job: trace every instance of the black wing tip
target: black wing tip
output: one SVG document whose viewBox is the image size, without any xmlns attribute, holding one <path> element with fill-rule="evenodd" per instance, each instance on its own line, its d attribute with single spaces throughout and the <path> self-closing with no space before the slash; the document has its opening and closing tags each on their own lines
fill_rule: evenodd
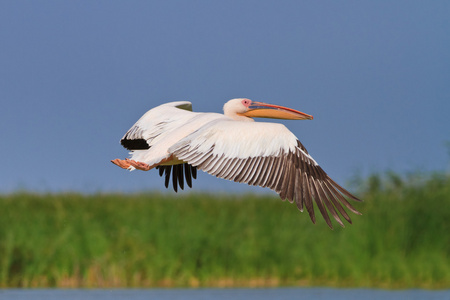
<svg viewBox="0 0 450 300">
<path fill-rule="evenodd" d="M 150 148 L 150 147 L 145 139 L 130 139 L 124 138 L 120 140 L 121 145 L 125 148 L 129 150 L 146 150 Z"/>
<path fill-rule="evenodd" d="M 196 179 L 196 167 L 190 165 L 186 163 L 183 164 L 170 166 L 158 166 L 155 168 L 159 170 L 159 176 L 165 176 L 165 187 L 169 189 L 170 177 L 172 174 L 172 181 L 173 189 L 177 194 L 179 186 L 184 191 L 184 180 L 186 176 L 186 183 L 189 188 L 192 188 L 192 178 Z M 184 172 L 182 171 L 184 166 Z"/>
<path fill-rule="evenodd" d="M 184 170 L 186 182 L 189 188 L 192 188 L 192 166 L 187 163 L 185 163 L 184 166 Z"/>
<path fill-rule="evenodd" d="M 178 165 L 177 167 L 178 171 L 177 169 L 178 182 L 179 186 L 183 191 L 184 189 L 184 178 L 183 169 L 183 165 Z"/>
</svg>

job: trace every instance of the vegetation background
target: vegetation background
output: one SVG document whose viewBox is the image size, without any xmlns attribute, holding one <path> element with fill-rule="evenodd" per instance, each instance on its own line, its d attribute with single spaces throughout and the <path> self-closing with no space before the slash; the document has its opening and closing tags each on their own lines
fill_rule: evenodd
<svg viewBox="0 0 450 300">
<path fill-rule="evenodd" d="M 373 175 L 366 180 L 354 179 L 354 185 L 360 187 L 357 193 L 364 201 L 355 205 L 364 215 L 352 215 L 353 224 L 342 228 L 336 224 L 334 231 L 329 229 L 321 218 L 314 226 L 306 213 L 301 214 L 293 204 L 281 202 L 276 196 L 190 193 L 175 196 L 153 192 L 137 194 L 85 194 L 72 193 L 38 194 L 23 192 L 1 195 L 0 200 L 0 287 L 107 287 L 288 286 L 323 286 L 405 288 L 450 288 L 450 176 L 444 173 L 422 174 L 418 173 L 403 177 L 392 173 Z"/>
</svg>

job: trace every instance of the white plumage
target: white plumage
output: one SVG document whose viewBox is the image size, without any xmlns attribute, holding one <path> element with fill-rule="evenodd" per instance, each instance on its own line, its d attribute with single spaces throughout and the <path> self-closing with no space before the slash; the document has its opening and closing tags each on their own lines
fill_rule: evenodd
<svg viewBox="0 0 450 300">
<path fill-rule="evenodd" d="M 291 202 L 295 202 L 302 212 L 305 205 L 313 222 L 315 222 L 313 203 L 314 200 L 330 228 L 332 227 L 327 210 L 342 227 L 343 225 L 337 211 L 351 224 L 351 221 L 341 204 L 355 213 L 361 214 L 353 208 L 343 195 L 355 200 L 359 200 L 332 180 L 320 167 L 294 135 L 282 124 L 259 122 L 254 122 L 252 117 L 269 117 L 287 119 L 312 119 L 312 116 L 284 107 L 252 101 L 244 98 L 230 100 L 224 105 L 225 115 L 214 113 L 200 113 L 192 112 L 192 103 L 185 101 L 166 103 L 150 110 L 141 117 L 121 139 L 121 144 L 132 152 L 130 159 L 122 160 L 118 159 L 111 161 L 122 168 L 131 169 L 149 170 L 155 167 L 160 170 L 160 176 L 165 175 L 167 188 L 172 171 L 173 187 L 177 192 L 177 186 L 184 187 L 184 177 L 191 188 L 192 177 L 196 178 L 196 169 L 200 169 L 217 177 L 269 188 L 277 192 L 283 200 L 287 199 Z"/>
</svg>

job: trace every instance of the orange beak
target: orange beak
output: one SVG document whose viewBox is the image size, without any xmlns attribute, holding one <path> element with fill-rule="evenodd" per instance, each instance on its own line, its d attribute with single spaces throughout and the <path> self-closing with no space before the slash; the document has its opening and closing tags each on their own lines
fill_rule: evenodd
<svg viewBox="0 0 450 300">
<path fill-rule="evenodd" d="M 293 109 L 281 106 L 259 102 L 252 101 L 246 112 L 240 114 L 249 117 L 270 118 L 277 119 L 300 120 L 312 120 L 313 116 L 304 113 Z"/>
</svg>

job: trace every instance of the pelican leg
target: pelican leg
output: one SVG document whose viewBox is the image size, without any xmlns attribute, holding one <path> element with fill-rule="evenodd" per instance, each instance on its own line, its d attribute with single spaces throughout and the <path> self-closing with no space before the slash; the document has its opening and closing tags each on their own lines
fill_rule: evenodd
<svg viewBox="0 0 450 300">
<path fill-rule="evenodd" d="M 171 156 L 167 158 L 162 160 L 158 163 L 151 166 L 149 164 L 142 162 L 140 162 L 126 158 L 125 160 L 117 159 L 111 160 L 112 163 L 124 169 L 129 169 L 130 165 L 131 166 L 139 170 L 146 171 L 147 171 L 163 163 L 169 162 L 169 161 L 173 160 L 173 156 L 171 154 Z"/>
<path fill-rule="evenodd" d="M 130 165 L 139 170 L 146 171 L 150 170 L 151 169 L 157 165 L 155 165 L 151 166 L 145 163 L 132 160 L 128 159 L 126 159 L 124 160 L 130 164 Z"/>
<path fill-rule="evenodd" d="M 131 165 L 129 161 L 125 160 L 123 160 L 116 158 L 118 159 L 111 160 L 112 163 L 124 169 L 128 169 L 130 166 Z"/>
<path fill-rule="evenodd" d="M 135 160 L 125 159 L 126 160 L 117 159 L 111 160 L 112 163 L 124 169 L 129 169 L 131 166 L 137 169 L 141 170 L 146 171 L 150 170 L 153 166 L 151 166 L 145 163 L 141 162 L 133 161 Z"/>
</svg>

